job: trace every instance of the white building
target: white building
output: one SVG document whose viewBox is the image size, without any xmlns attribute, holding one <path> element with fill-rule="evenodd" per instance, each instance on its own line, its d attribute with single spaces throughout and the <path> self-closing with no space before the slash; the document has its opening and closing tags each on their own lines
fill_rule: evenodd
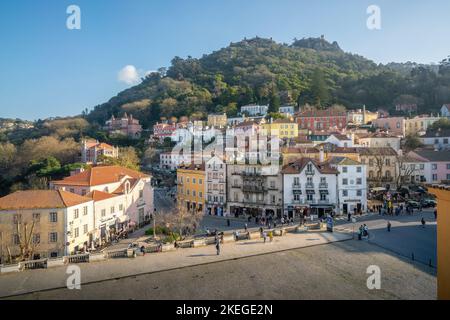
<svg viewBox="0 0 450 320">
<path fill-rule="evenodd" d="M 190 163 L 192 158 L 192 154 L 190 153 L 182 153 L 176 152 L 172 151 L 174 152 L 165 152 L 160 154 L 160 167 L 161 169 L 165 169 L 174 170 L 182 164 L 186 164 Z"/>
<path fill-rule="evenodd" d="M 279 109 L 279 113 L 283 114 L 287 116 L 293 116 L 295 111 L 295 107 L 293 106 L 280 106 Z"/>
<path fill-rule="evenodd" d="M 51 181 L 50 186 L 54 189 L 62 190 L 84 196 L 94 191 L 100 191 L 115 195 L 122 195 L 124 209 L 127 217 L 127 221 L 116 221 L 126 226 L 137 226 L 142 225 L 153 211 L 153 188 L 151 185 L 151 177 L 143 173 L 119 166 L 101 166 L 90 168 L 80 173 L 71 176 L 59 181 Z"/>
<path fill-rule="evenodd" d="M 450 104 L 445 104 L 441 107 L 440 111 L 441 115 L 441 117 L 445 117 L 450 118 Z"/>
<path fill-rule="evenodd" d="M 226 205 L 227 201 L 226 196 L 227 193 L 226 184 L 227 179 L 226 174 L 226 164 L 221 158 L 217 156 L 213 156 L 210 160 L 206 162 L 205 166 L 206 182 L 205 196 L 206 202 L 206 210 L 207 214 L 214 215 L 222 216 L 226 214 Z"/>
<path fill-rule="evenodd" d="M 337 192 L 337 182 L 338 170 L 331 167 L 328 163 L 320 162 L 315 159 L 306 158 L 302 158 L 284 166 L 282 171 L 283 179 L 283 198 L 284 214 L 290 217 L 297 217 L 308 213 L 319 218 L 326 216 L 337 209 L 336 204 L 338 203 Z"/>
<path fill-rule="evenodd" d="M 401 149 L 401 138 L 397 136 L 388 133 L 382 132 L 378 132 L 376 133 L 362 134 L 358 135 L 358 145 L 362 147 L 377 148 L 381 148 L 390 147 L 397 152 Z"/>
<path fill-rule="evenodd" d="M 269 106 L 267 105 L 247 105 L 241 107 L 241 114 L 247 113 L 249 116 L 263 116 L 267 115 L 268 110 Z"/>
<path fill-rule="evenodd" d="M 366 212 L 367 208 L 367 193 L 366 170 L 366 165 L 345 157 L 332 157 L 329 162 L 331 166 L 339 171 L 338 180 L 338 208 L 337 212 L 344 215 L 351 213 Z"/>
<path fill-rule="evenodd" d="M 332 133 L 327 139 L 322 142 L 325 143 L 330 143 L 335 145 L 338 147 L 345 147 L 345 148 L 354 146 L 352 137 L 348 137 L 348 136 L 342 134 Z"/>
<path fill-rule="evenodd" d="M 428 130 L 426 134 L 425 135 L 420 137 L 421 142 L 425 145 L 429 146 L 433 146 L 435 148 L 439 150 L 445 149 L 449 149 L 450 147 L 450 129 L 439 129 L 437 130 Z"/>
</svg>

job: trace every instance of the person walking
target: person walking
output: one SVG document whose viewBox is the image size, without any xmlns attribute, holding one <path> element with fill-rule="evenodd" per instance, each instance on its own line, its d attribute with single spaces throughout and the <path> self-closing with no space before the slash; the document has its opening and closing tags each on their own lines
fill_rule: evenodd
<svg viewBox="0 0 450 320">
<path fill-rule="evenodd" d="M 264 243 L 266 243 L 267 237 L 267 233 L 265 232 L 263 232 L 263 235 Z"/>
<path fill-rule="evenodd" d="M 217 255 L 220 255 L 220 242 L 217 238 L 216 243 L 216 247 Z"/>
<path fill-rule="evenodd" d="M 230 227 L 231 223 L 230 219 L 228 217 L 227 219 L 227 226 Z"/>
<path fill-rule="evenodd" d="M 389 220 L 387 223 L 387 231 L 390 232 L 391 230 L 391 224 Z"/>
<path fill-rule="evenodd" d="M 421 223 L 423 228 L 425 228 L 426 221 L 425 221 L 423 217 L 422 216 Z"/>
<path fill-rule="evenodd" d="M 273 240 L 273 233 L 272 230 L 269 234 L 269 237 L 271 243 Z"/>
<path fill-rule="evenodd" d="M 249 231 L 248 230 L 248 226 L 246 222 L 244 226 L 245 232 Z"/>
</svg>

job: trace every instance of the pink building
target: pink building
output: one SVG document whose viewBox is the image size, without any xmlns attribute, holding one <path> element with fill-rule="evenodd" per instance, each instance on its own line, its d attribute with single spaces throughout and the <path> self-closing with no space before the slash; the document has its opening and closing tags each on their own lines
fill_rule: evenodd
<svg viewBox="0 0 450 320">
<path fill-rule="evenodd" d="M 142 130 L 142 126 L 139 124 L 139 120 L 134 119 L 132 115 L 128 116 L 126 112 L 122 118 L 116 119 L 113 115 L 106 123 L 105 129 L 111 134 L 120 134 L 125 135 L 132 138 L 139 138 L 141 134 Z"/>
<path fill-rule="evenodd" d="M 177 125 L 176 124 L 162 123 L 158 123 L 153 126 L 153 132 L 154 138 L 159 140 L 162 141 L 166 138 L 171 138 L 174 134 L 177 129 Z"/>
<path fill-rule="evenodd" d="M 373 121 L 373 124 L 375 127 L 385 131 L 387 131 L 392 134 L 400 136 L 404 136 L 405 134 L 405 118 L 403 117 L 389 117 L 387 118 L 379 118 Z"/>
<path fill-rule="evenodd" d="M 101 143 L 95 140 L 85 140 L 82 142 L 81 157 L 81 162 L 86 163 L 99 164 L 99 158 L 103 156 L 103 157 L 107 157 L 118 158 L 119 154 L 118 148 L 105 143 Z"/>
<path fill-rule="evenodd" d="M 443 150 L 439 151 L 431 149 L 421 149 L 419 150 L 411 151 L 408 155 L 419 159 L 425 163 L 425 176 L 426 182 L 431 183 L 440 183 L 445 180 L 450 180 L 450 150 Z"/>
</svg>

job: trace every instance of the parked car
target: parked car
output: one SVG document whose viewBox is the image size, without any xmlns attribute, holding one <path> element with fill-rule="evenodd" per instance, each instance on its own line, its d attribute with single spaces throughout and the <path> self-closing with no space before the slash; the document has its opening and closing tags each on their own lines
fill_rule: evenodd
<svg viewBox="0 0 450 320">
<path fill-rule="evenodd" d="M 420 203 L 416 201 L 409 200 L 406 204 L 406 206 L 409 206 L 413 208 L 418 208 L 420 207 Z"/>
<path fill-rule="evenodd" d="M 425 199 L 421 201 L 422 206 L 426 208 L 431 207 L 433 208 L 436 207 L 437 203 L 435 200 L 431 199 Z"/>
</svg>

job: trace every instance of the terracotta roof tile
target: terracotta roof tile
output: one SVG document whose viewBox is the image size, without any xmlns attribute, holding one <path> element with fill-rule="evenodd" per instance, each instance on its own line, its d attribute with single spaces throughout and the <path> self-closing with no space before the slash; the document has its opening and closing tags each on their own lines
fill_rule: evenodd
<svg viewBox="0 0 450 320">
<path fill-rule="evenodd" d="M 125 177 L 128 176 L 136 179 L 149 177 L 149 176 L 140 172 L 126 168 L 118 166 L 98 166 L 96 167 L 92 167 L 81 173 L 71 176 L 59 181 L 53 181 L 53 185 L 66 185 L 89 186 L 93 186 L 119 182 Z"/>
<path fill-rule="evenodd" d="M 60 190 L 29 190 L 25 191 L 18 191 L 2 198 L 0 198 L 0 210 L 37 209 L 56 209 L 69 207 L 92 201 L 92 199 L 68 192 Z"/>
</svg>

